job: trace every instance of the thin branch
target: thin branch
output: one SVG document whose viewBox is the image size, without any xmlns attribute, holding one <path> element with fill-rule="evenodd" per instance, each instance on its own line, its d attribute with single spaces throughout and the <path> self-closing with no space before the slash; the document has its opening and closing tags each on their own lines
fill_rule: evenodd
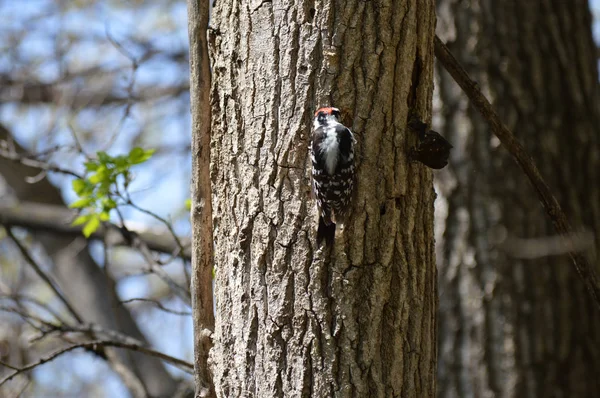
<svg viewBox="0 0 600 398">
<path fill-rule="evenodd" d="M 105 350 L 106 357 L 112 369 L 121 379 L 131 394 L 133 398 L 145 398 L 147 395 L 144 385 L 138 376 L 129 367 L 125 365 L 120 357 L 115 350 L 110 350 Z"/>
<path fill-rule="evenodd" d="M 14 204 L 0 204 L 0 224 L 22 227 L 35 231 L 45 231 L 67 236 L 82 236 L 82 226 L 71 226 L 71 221 L 76 217 L 76 211 L 68 209 L 63 206 L 49 205 L 35 202 L 21 202 Z M 129 233 L 137 236 L 150 250 L 167 254 L 180 253 L 182 246 L 184 250 L 182 257 L 189 261 L 191 255 L 189 246 L 187 241 L 176 241 L 169 232 L 154 232 L 149 228 L 138 227 L 134 228 L 128 228 Z M 119 226 L 108 223 L 104 223 L 90 238 L 94 240 L 107 240 L 111 246 L 131 246 L 130 236 L 124 237 L 124 231 Z"/>
<path fill-rule="evenodd" d="M 16 367 L 2 361 L 0 361 L 0 365 L 15 371 L 19 371 L 21 369 L 17 367 Z"/>
<path fill-rule="evenodd" d="M 0 300 L 5 299 L 11 300 L 16 303 L 26 302 L 31 303 L 42 309 L 53 317 L 53 318 L 62 323 L 66 323 L 58 313 L 53 309 L 49 306 L 37 299 L 33 297 L 23 294 L 0 294 Z"/>
<path fill-rule="evenodd" d="M 53 323 L 40 318 L 28 312 L 24 312 L 16 308 L 2 307 L 0 305 L 0 310 L 17 314 L 24 319 L 35 329 L 41 332 L 41 335 L 30 340 L 30 342 L 35 342 L 46 338 L 55 334 L 61 334 L 62 339 L 65 339 L 67 333 L 80 333 L 89 338 L 97 339 L 95 341 L 104 342 L 106 343 L 99 346 L 110 346 L 129 349 L 142 352 L 150 355 L 158 357 L 181 368 L 183 365 L 183 370 L 188 372 L 192 365 L 184 361 L 173 358 L 165 354 L 146 348 L 145 344 L 139 340 L 135 338 L 117 331 L 108 329 L 96 324 L 70 325 Z M 94 352 L 99 352 L 96 347 L 81 345 L 81 347 L 90 349 Z M 14 370 L 21 370 L 13 366 L 0 362 L 1 364 Z M 110 358 L 110 362 L 114 362 L 115 358 Z M 39 325 L 34 324 L 32 321 L 39 323 Z M 66 341 L 71 342 L 68 338 Z"/>
<path fill-rule="evenodd" d="M 77 178 L 82 178 L 80 175 L 70 170 L 64 169 L 53 164 L 28 157 L 22 154 L 17 153 L 15 149 L 9 141 L 0 141 L 0 156 L 12 161 L 23 164 L 25 166 L 36 168 L 41 171 L 52 172 L 73 176 Z"/>
<path fill-rule="evenodd" d="M 127 99 L 125 103 L 125 108 L 117 126 L 109 139 L 104 146 L 107 151 L 115 142 L 125 122 L 129 117 L 132 108 L 134 103 L 133 98 L 134 94 L 133 91 L 136 83 L 137 73 L 140 63 L 132 53 L 131 53 L 111 35 L 107 24 L 106 29 L 106 36 L 109 42 L 123 55 L 131 61 L 131 75 L 129 79 L 129 83 L 126 90 L 126 95 Z"/>
<path fill-rule="evenodd" d="M 2 365 L 14 370 L 14 372 L 10 374 L 6 377 L 0 381 L 0 386 L 1 386 L 16 376 L 22 373 L 32 370 L 36 367 L 44 364 L 51 361 L 61 355 L 71 351 L 78 348 L 82 348 L 82 345 L 75 345 L 56 351 L 46 356 L 42 357 L 37 361 L 25 366 L 20 368 L 16 368 L 13 366 L 4 363 L 0 363 Z"/>
<path fill-rule="evenodd" d="M 173 293 L 177 296 L 189 306 L 191 306 L 191 299 L 189 290 L 175 282 L 165 270 L 161 268 L 159 263 L 154 259 L 147 245 L 138 238 L 135 234 L 131 234 L 125 226 L 125 219 L 117 207 L 116 210 L 117 214 L 123 226 L 122 230 L 127 239 L 130 243 L 132 247 L 136 248 L 140 253 L 148 265 L 148 272 L 154 273 L 156 275 L 169 286 Z"/>
<path fill-rule="evenodd" d="M 0 75 L 0 99 L 4 102 L 13 102 L 32 105 L 41 104 L 64 104 L 72 109 L 95 108 L 125 104 L 129 102 L 141 103 L 176 98 L 188 92 L 189 88 L 187 83 L 183 82 L 168 86 L 146 85 L 138 88 L 135 93 L 128 93 L 124 94 L 112 88 L 107 89 L 108 84 L 99 85 L 95 82 L 86 81 L 90 90 L 75 91 L 66 89 L 67 85 L 74 85 L 73 80 L 81 77 L 74 75 L 62 80 L 49 83 L 22 80 L 24 81 L 13 80 L 8 77 Z M 102 81 L 116 80 L 117 73 L 112 71 L 107 72 L 96 76 L 96 80 L 102 78 Z"/>
<path fill-rule="evenodd" d="M 143 345 L 139 341 L 128 336 L 115 331 L 107 330 L 97 325 L 90 325 L 72 326 L 64 324 L 56 324 L 41 318 L 31 313 L 24 308 L 12 308 L 0 306 L 0 310 L 15 313 L 20 316 L 23 320 L 33 328 L 41 332 L 40 336 L 31 339 L 31 343 L 37 341 L 56 333 L 76 332 L 85 334 L 89 338 L 98 338 L 97 335 L 104 335 L 110 339 L 114 339 L 126 344 Z M 92 350 L 97 354 L 106 359 L 113 370 L 119 375 L 134 397 L 140 398 L 145 396 L 143 384 L 135 374 L 123 364 L 120 358 L 111 350 L 105 350 L 104 347 Z M 19 304 L 18 300 L 13 298 L 14 302 Z M 12 233 L 9 228 L 8 233 Z M 60 336 L 65 339 L 64 335 Z"/>
<path fill-rule="evenodd" d="M 49 325 L 54 326 L 55 324 L 41 317 L 30 312 L 26 309 L 21 307 L 12 307 L 0 305 L 0 311 L 8 313 L 12 313 L 17 315 L 26 323 L 34 329 L 38 330 L 44 334 L 48 326 Z M 38 338 L 34 338 L 30 341 L 34 341 Z M 19 304 L 16 301 L 15 304 Z"/>
<path fill-rule="evenodd" d="M 176 315 L 184 316 L 188 316 L 192 315 L 191 312 L 185 311 L 178 311 L 167 308 L 161 303 L 159 301 L 151 299 L 145 298 L 134 298 L 128 300 L 120 301 L 121 304 L 127 304 L 135 302 L 146 302 L 156 306 L 157 307 L 162 311 Z"/>
<path fill-rule="evenodd" d="M 15 237 L 10 227 L 5 229 L 8 236 L 18 248 L 20 252 L 36 273 L 52 290 L 69 311 L 73 317 L 80 323 L 83 323 L 83 319 L 68 300 L 56 284 L 41 268 L 33 258 L 25 246 L 23 246 L 19 239 Z"/>
<path fill-rule="evenodd" d="M 88 282 L 90 287 L 101 298 L 109 294 L 114 294 L 114 281 L 104 278 L 94 279 L 92 275 L 97 275 L 97 265 L 87 253 L 78 253 L 85 247 L 85 239 L 72 240 L 68 239 L 47 239 L 43 236 L 40 236 L 41 241 L 52 256 L 55 261 L 62 265 L 63 260 L 68 262 L 67 266 L 72 266 L 74 261 L 79 262 L 78 266 L 84 268 L 85 272 L 79 274 L 72 283 L 77 284 L 81 278 Z M 36 197 L 48 204 L 59 205 L 64 209 L 64 205 L 59 191 L 45 179 L 38 183 L 34 189 L 24 183 L 24 177 L 32 174 L 31 168 L 16 162 L 14 164 L 0 156 L 0 166 L 12 170 L 4 176 L 15 191 L 20 200 Z M 147 387 L 151 391 L 170 391 L 176 381 L 166 372 L 160 360 L 154 357 L 148 358 L 139 355 L 131 356 L 132 363 L 138 365 L 143 362 L 148 362 L 154 364 L 150 370 L 140 375 Z M 92 311 L 92 317 L 106 324 L 110 324 L 114 316 L 118 318 L 119 324 L 126 330 L 136 335 L 140 333 L 137 325 L 127 309 L 115 303 L 116 314 L 107 315 L 103 304 L 99 305 L 91 303 L 83 314 L 87 316 L 88 311 Z M 5 141 L 11 142 L 13 147 L 20 153 L 29 154 L 15 142 L 11 140 L 11 133 L 0 123 L 0 142 Z M 101 357 L 109 359 L 111 365 L 110 357 L 105 354 L 103 348 L 96 353 Z M 91 336 L 89 340 L 97 339 Z M 72 304 L 79 304 L 73 300 Z M 73 290 L 72 285 L 68 290 Z M 62 285 L 65 289 L 68 285 Z M 65 250 L 56 250 L 57 248 Z M 159 385 L 154 382 L 158 381 Z"/>
<path fill-rule="evenodd" d="M 142 345 L 142 343 L 126 335 L 113 331 L 104 329 L 97 325 L 72 326 L 57 324 L 47 321 L 29 312 L 24 309 L 4 307 L 0 306 L 0 310 L 18 314 L 23 320 L 33 328 L 39 331 L 41 335 L 31 340 L 33 342 L 43 339 L 54 333 L 76 332 L 83 333 L 90 338 L 97 338 L 96 335 L 103 334 L 113 339 L 116 339 L 125 344 Z M 125 366 L 117 355 L 113 351 L 104 349 L 104 347 L 93 348 L 94 352 L 107 360 L 112 369 L 119 375 L 134 397 L 140 398 L 145 396 L 143 384 L 132 371 Z M 9 229 L 7 233 L 12 233 Z M 16 299 L 15 303 L 20 303 Z M 64 334 L 61 338 L 65 339 Z M 20 373 L 20 370 L 14 373 Z"/>
<path fill-rule="evenodd" d="M 82 348 L 95 351 L 100 347 L 111 347 L 122 348 L 143 353 L 152 356 L 156 357 L 190 374 L 193 372 L 193 365 L 188 362 L 165 354 L 145 347 L 138 344 L 124 343 L 124 342 L 108 340 L 97 340 L 89 342 L 79 343 L 61 349 L 42 357 L 38 360 L 16 370 L 0 381 L 1 386 L 19 374 L 30 371 L 39 366 L 51 361 L 64 354 L 77 349 Z M 13 366 L 2 363 L 1 364 L 15 370 Z"/>
<path fill-rule="evenodd" d="M 546 213 L 551 220 L 555 230 L 561 236 L 562 242 L 571 259 L 576 270 L 597 306 L 600 307 L 600 285 L 597 275 L 583 254 L 574 250 L 577 246 L 573 238 L 575 234 L 564 212 L 542 177 L 532 158 L 515 136 L 501 121 L 488 100 L 481 92 L 476 82 L 471 79 L 465 70 L 454 57 L 444 43 L 436 36 L 434 40 L 435 53 L 436 57 L 459 85 L 468 97 L 473 105 L 488 123 L 491 129 L 521 168 L 533 186 Z"/>
<path fill-rule="evenodd" d="M 32 314 L 28 313 L 23 310 L 19 308 L 11 307 L 0 305 L 0 311 L 4 312 L 11 313 L 18 315 L 22 320 L 34 329 L 39 330 L 41 324 L 44 324 L 46 321 L 43 319 Z"/>
<path fill-rule="evenodd" d="M 191 306 L 191 298 L 190 291 L 186 288 L 180 285 L 175 281 L 171 277 L 153 258 L 148 246 L 138 238 L 133 236 L 132 242 L 132 246 L 137 249 L 145 260 L 151 272 L 158 276 L 161 280 L 167 284 L 173 293 L 189 306 Z"/>
<path fill-rule="evenodd" d="M 133 202 L 129 196 L 129 193 L 127 193 L 127 204 L 138 211 L 149 216 L 154 218 L 164 225 L 168 230 L 177 245 L 178 251 L 173 251 L 174 255 L 183 256 L 185 250 L 183 245 L 176 233 L 172 225 L 169 221 L 155 213 L 149 210 L 140 207 Z M 182 257 L 185 263 L 185 257 Z"/>
<path fill-rule="evenodd" d="M 120 342 L 126 344 L 144 346 L 146 344 L 135 338 L 117 331 L 108 329 L 96 324 L 76 325 L 55 324 L 42 321 L 44 329 L 45 330 L 37 329 L 43 332 L 42 336 L 34 338 L 35 339 L 30 341 L 38 341 L 55 334 L 78 333 L 84 334 L 86 337 L 98 340 L 107 340 Z"/>
</svg>

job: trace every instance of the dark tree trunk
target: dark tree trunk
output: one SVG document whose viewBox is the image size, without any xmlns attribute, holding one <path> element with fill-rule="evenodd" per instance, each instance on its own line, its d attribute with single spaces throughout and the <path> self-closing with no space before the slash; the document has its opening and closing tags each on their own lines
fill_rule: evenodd
<svg viewBox="0 0 600 398">
<path fill-rule="evenodd" d="M 532 239 L 553 236 L 553 230 L 525 177 L 506 153 L 445 72 L 439 72 L 438 94 L 444 106 L 439 128 L 448 134 L 456 147 L 449 169 L 439 180 L 442 202 L 436 220 L 442 232 L 438 238 L 440 280 L 439 397 L 600 397 L 600 315 L 565 255 L 545 255 L 556 248 L 549 238 L 534 248 Z M 438 0 L 438 33 L 492 100 L 501 117 L 531 152 L 543 175 L 576 228 L 588 230 L 587 253 L 595 265 L 600 242 L 600 96 L 595 45 L 591 33 L 591 19 L 587 1 L 549 2 L 540 0 L 468 1 Z"/>
</svg>

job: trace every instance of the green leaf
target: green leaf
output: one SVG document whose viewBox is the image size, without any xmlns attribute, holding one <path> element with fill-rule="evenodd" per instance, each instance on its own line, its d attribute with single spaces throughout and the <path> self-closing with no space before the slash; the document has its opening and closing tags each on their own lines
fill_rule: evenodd
<svg viewBox="0 0 600 398">
<path fill-rule="evenodd" d="M 110 189 L 112 184 L 111 180 L 103 180 L 97 187 L 97 193 L 98 197 L 102 199 L 108 196 L 110 192 Z"/>
<path fill-rule="evenodd" d="M 97 174 L 99 173 L 95 173 L 88 176 L 88 182 L 94 185 L 98 184 L 100 181 L 101 180 L 99 175 Z"/>
<path fill-rule="evenodd" d="M 126 166 L 129 164 L 129 160 L 128 156 L 125 156 L 121 155 L 116 157 L 113 159 L 116 167 L 121 167 Z"/>
<path fill-rule="evenodd" d="M 98 169 L 96 173 L 101 181 L 105 181 L 110 179 L 111 173 L 109 169 L 104 165 L 101 165 Z"/>
<path fill-rule="evenodd" d="M 108 211 L 112 209 L 116 208 L 117 204 L 116 201 L 111 198 L 103 198 L 101 203 L 104 210 L 104 211 Z"/>
<path fill-rule="evenodd" d="M 105 221 L 109 221 L 110 217 L 109 212 L 105 211 L 104 211 L 100 213 L 99 217 L 100 221 L 107 222 Z"/>
<path fill-rule="evenodd" d="M 101 164 L 105 164 L 113 162 L 112 161 L 112 157 L 107 154 L 107 153 L 103 151 L 100 151 L 96 153 Z"/>
<path fill-rule="evenodd" d="M 192 203 L 191 199 L 186 199 L 185 202 L 185 207 L 188 211 L 192 209 L 191 208 Z"/>
<path fill-rule="evenodd" d="M 85 208 L 89 206 L 93 203 L 94 199 L 92 198 L 87 197 L 85 198 L 81 198 L 77 200 L 69 205 L 69 208 Z"/>
<path fill-rule="evenodd" d="M 88 180 L 76 179 L 72 181 L 72 186 L 74 191 L 77 195 L 81 197 L 90 195 L 93 193 L 94 187 L 92 184 L 90 184 Z"/>
<path fill-rule="evenodd" d="M 87 222 L 84 227 L 82 231 L 84 236 L 88 238 L 97 230 L 100 225 L 100 219 L 98 215 L 96 214 L 92 214 Z"/>
<path fill-rule="evenodd" d="M 127 171 L 123 172 L 124 184 L 125 189 L 129 188 L 128 187 L 131 182 L 131 174 L 129 170 L 125 170 Z"/>
<path fill-rule="evenodd" d="M 139 147 L 135 147 L 131 149 L 129 153 L 129 160 L 135 159 L 140 157 L 143 156 L 144 151 L 143 148 Z"/>
<path fill-rule="evenodd" d="M 138 164 L 142 163 L 146 161 L 153 155 L 155 151 L 154 149 L 146 150 L 143 149 L 139 147 L 135 147 L 130 151 L 129 156 L 129 162 L 132 164 Z"/>
<path fill-rule="evenodd" d="M 82 195 L 85 190 L 87 185 L 85 181 L 81 179 L 76 179 L 72 181 L 72 187 L 75 193 L 80 196 L 81 195 Z"/>
<path fill-rule="evenodd" d="M 85 166 L 87 171 L 95 171 L 97 170 L 99 166 L 98 163 L 97 163 L 93 161 L 89 161 L 84 163 Z"/>
<path fill-rule="evenodd" d="M 82 215 L 75 218 L 71 224 L 72 226 L 76 226 L 81 225 L 85 223 L 90 219 L 90 215 Z"/>
<path fill-rule="evenodd" d="M 115 158 L 114 157 L 115 164 L 115 168 L 116 172 L 120 174 L 125 172 L 129 169 L 130 165 L 129 158 L 126 156 L 119 156 Z"/>
</svg>

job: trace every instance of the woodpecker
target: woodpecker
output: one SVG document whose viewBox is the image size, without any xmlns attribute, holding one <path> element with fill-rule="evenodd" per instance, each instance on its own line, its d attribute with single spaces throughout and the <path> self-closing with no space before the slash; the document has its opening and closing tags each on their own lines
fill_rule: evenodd
<svg viewBox="0 0 600 398">
<path fill-rule="evenodd" d="M 354 146 L 356 142 L 352 132 L 340 122 L 340 110 L 332 107 L 324 107 L 317 110 L 314 117 L 312 141 L 310 148 L 310 152 L 312 163 L 312 189 L 316 202 L 319 218 L 317 233 L 317 246 L 321 246 L 323 239 L 327 246 L 332 246 L 335 237 L 336 223 L 343 224 L 350 206 L 352 197 L 355 173 L 354 156 Z"/>
</svg>

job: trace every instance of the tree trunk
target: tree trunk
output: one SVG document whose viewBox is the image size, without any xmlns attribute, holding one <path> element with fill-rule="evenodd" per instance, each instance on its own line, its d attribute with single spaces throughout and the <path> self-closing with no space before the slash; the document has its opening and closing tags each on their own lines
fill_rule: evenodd
<svg viewBox="0 0 600 398">
<path fill-rule="evenodd" d="M 209 335 L 214 329 L 214 309 L 212 285 L 213 265 L 213 248 L 212 211 L 210 170 L 211 112 L 210 96 L 211 77 L 207 38 L 209 15 L 209 0 L 188 0 L 188 26 L 190 46 L 190 98 L 192 113 L 192 202 L 191 220 L 193 240 L 192 241 L 192 268 L 191 289 L 193 313 L 194 339 L 194 359 L 195 391 L 196 397 L 214 398 L 215 393 L 208 362 L 208 357 L 212 342 Z"/>
<path fill-rule="evenodd" d="M 211 362 L 218 397 L 400 397 L 431 397 L 435 394 L 437 290 L 433 238 L 433 192 L 431 171 L 418 164 L 408 164 L 406 153 L 416 142 L 416 135 L 405 128 L 410 109 L 429 119 L 432 93 L 434 9 L 433 1 L 327 1 L 318 2 L 276 1 L 217 1 L 212 14 L 211 47 L 213 81 L 212 104 L 212 171 L 215 248 L 215 281 L 216 323 Z M 315 247 L 316 212 L 311 199 L 307 157 L 314 109 L 333 104 L 342 110 L 344 122 L 355 131 L 358 142 L 357 192 L 351 217 L 331 252 Z"/>
<path fill-rule="evenodd" d="M 546 256 L 555 250 L 550 240 L 540 241 L 525 240 L 553 236 L 553 230 L 524 175 L 490 134 L 489 129 L 467 104 L 466 99 L 445 72 L 439 72 L 439 96 L 443 105 L 440 129 L 447 133 L 456 148 L 447 173 L 438 181 L 443 198 L 436 219 L 443 235 L 438 236 L 440 282 L 439 397 L 600 397 L 600 317 L 566 255 Z M 591 34 L 591 19 L 587 1 L 553 2 L 538 0 L 526 1 L 438 0 L 439 32 L 458 59 L 491 98 L 500 116 L 525 144 L 576 229 L 589 231 L 587 253 L 595 265 L 600 244 L 600 127 L 600 94 L 595 46 Z"/>
</svg>

